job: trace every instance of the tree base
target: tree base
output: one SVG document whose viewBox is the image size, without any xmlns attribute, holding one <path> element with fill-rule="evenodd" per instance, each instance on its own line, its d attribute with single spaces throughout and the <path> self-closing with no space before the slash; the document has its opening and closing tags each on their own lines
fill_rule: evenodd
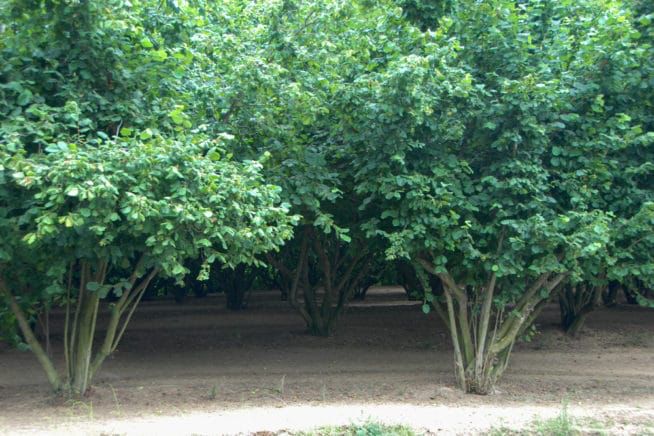
<svg viewBox="0 0 654 436">
<path fill-rule="evenodd" d="M 321 326 L 311 325 L 309 326 L 308 327 L 308 333 L 313 336 L 322 337 L 327 337 L 331 336 L 333 332 L 331 327 L 327 326 Z"/>
</svg>

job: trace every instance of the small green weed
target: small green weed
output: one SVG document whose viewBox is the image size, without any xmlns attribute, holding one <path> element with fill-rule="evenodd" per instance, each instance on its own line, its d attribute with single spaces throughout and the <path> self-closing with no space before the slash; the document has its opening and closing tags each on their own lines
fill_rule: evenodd
<svg viewBox="0 0 654 436">
<path fill-rule="evenodd" d="M 362 424 L 353 424 L 345 426 L 323 427 L 307 432 L 298 433 L 298 436 L 416 436 L 417 434 L 410 428 L 406 426 L 398 425 L 391 426 L 380 423 L 370 421 Z"/>
<path fill-rule="evenodd" d="M 69 407 L 69 412 L 70 416 L 79 415 L 79 416 L 86 415 L 88 420 L 93 420 L 94 418 L 93 402 L 89 401 L 88 403 L 84 401 L 71 399 L 66 402 Z"/>
<path fill-rule="evenodd" d="M 216 399 L 218 395 L 218 386 L 215 384 L 213 384 L 211 389 L 208 395 L 208 399 L 212 401 Z"/>
<path fill-rule="evenodd" d="M 575 419 L 570 416 L 566 404 L 564 404 L 558 416 L 544 420 L 536 419 L 525 429 L 520 431 L 504 426 L 497 428 L 492 428 L 488 434 L 492 436 L 536 435 L 543 436 L 575 436 L 580 434 Z"/>
<path fill-rule="evenodd" d="M 570 416 L 567 409 L 567 405 L 564 405 L 557 417 L 542 421 L 537 419 L 532 426 L 536 434 L 546 436 L 570 436 L 579 434 L 579 431 L 575 427 L 574 419 Z"/>
</svg>

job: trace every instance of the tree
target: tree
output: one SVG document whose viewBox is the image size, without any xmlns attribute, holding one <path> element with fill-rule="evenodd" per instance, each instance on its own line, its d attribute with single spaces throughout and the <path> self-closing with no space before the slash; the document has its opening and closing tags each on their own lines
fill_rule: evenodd
<svg viewBox="0 0 654 436">
<path fill-rule="evenodd" d="M 320 336 L 328 336 L 332 334 L 336 323 L 345 310 L 346 306 L 365 279 L 371 265 L 366 241 L 361 239 L 344 243 L 336 234 L 321 234 L 311 226 L 305 225 L 301 230 L 294 243 L 284 247 L 282 260 L 272 254 L 268 255 L 269 262 L 276 267 L 282 277 L 280 281 L 288 296 L 288 301 L 300 314 L 307 325 L 309 333 Z M 296 265 L 288 266 L 294 261 Z"/>
<path fill-rule="evenodd" d="M 266 259 L 277 271 L 280 284 L 293 297 L 288 300 L 298 311 L 313 334 L 328 335 L 364 275 L 368 246 L 360 226 L 365 216 L 359 209 L 361 197 L 353 192 L 354 175 L 347 159 L 349 145 L 339 117 L 349 113 L 346 100 L 357 97 L 350 93 L 350 83 L 362 72 L 386 61 L 385 47 L 377 44 L 376 38 L 391 38 L 385 45 L 391 47 L 404 27 L 399 7 L 386 9 L 387 3 L 369 5 L 357 2 L 323 1 L 286 1 L 253 4 L 245 9 L 240 2 L 226 2 L 221 6 L 231 13 L 210 15 L 209 21 L 216 23 L 206 34 L 206 46 L 212 48 L 212 59 L 220 73 L 205 82 L 211 85 L 202 88 L 203 99 L 217 102 L 214 111 L 218 128 L 233 135 L 235 155 L 243 159 L 269 154 L 270 163 L 265 170 L 269 180 L 282 187 L 282 197 L 302 219 L 294 240 L 279 253 L 271 253 Z"/>
<path fill-rule="evenodd" d="M 633 7 L 622 10 L 607 10 L 601 32 L 593 32 L 598 25 L 592 20 L 579 21 L 572 27 L 575 34 L 593 34 L 587 43 L 579 44 L 576 55 L 567 62 L 567 74 L 574 79 L 562 119 L 566 126 L 554 139 L 558 145 L 552 150 L 551 164 L 558 172 L 557 185 L 571 202 L 569 206 L 581 210 L 601 209 L 613 214 L 610 232 L 611 243 L 607 248 L 607 256 L 588 259 L 579 282 L 570 283 L 559 295 L 563 329 L 571 335 L 577 334 L 592 311 L 615 298 L 618 289 L 637 289 L 652 282 L 651 204 L 654 199 L 652 176 L 654 157 L 654 124 L 652 114 L 654 95 L 651 77 L 654 70 L 651 21 L 653 10 Z"/>
<path fill-rule="evenodd" d="M 563 4 L 536 1 L 520 4 L 500 0 L 486 3 L 460 2 L 408 53 L 401 54 L 385 68 L 356 79 L 363 86 L 351 129 L 365 125 L 365 131 L 351 137 L 359 148 L 352 160 L 357 167 L 357 192 L 368 195 L 363 204 L 383 205 L 381 213 L 367 223 L 368 234 L 388 240 L 388 258 L 410 258 L 426 292 L 424 311 L 436 310 L 450 330 L 454 348 L 456 375 L 459 385 L 467 392 L 487 394 L 507 366 L 511 349 L 548 301 L 566 281 L 580 282 L 590 261 L 607 262 L 614 216 L 610 209 L 589 202 L 589 207 L 580 208 L 570 193 L 558 188 L 561 180 L 559 137 L 579 130 L 567 129 L 574 118 L 588 130 L 584 140 L 570 145 L 582 154 L 585 146 L 603 137 L 601 131 L 591 129 L 596 120 L 569 116 L 586 73 L 599 66 L 591 55 L 595 40 L 629 39 L 628 13 L 616 5 L 597 1 Z M 568 182 L 585 185 L 585 165 L 566 159 Z M 439 279 L 444 292 L 441 298 L 430 291 L 429 276 Z M 613 136 L 630 140 L 620 129 L 614 129 Z"/>
<path fill-rule="evenodd" d="M 236 311 L 242 310 L 247 307 L 250 293 L 260 277 L 268 271 L 264 268 L 244 264 L 240 264 L 235 267 L 226 267 L 219 269 L 215 269 L 212 280 L 215 284 L 217 289 L 225 293 L 226 299 L 226 306 L 229 310 Z"/>
<path fill-rule="evenodd" d="M 10 24 L 2 28 L 0 86 L 0 232 L 0 290 L 25 340 L 43 366 L 53 387 L 83 395 L 105 358 L 115 350 L 137 306 L 152 280 L 160 274 L 180 282 L 188 272 L 188 261 L 201 261 L 200 278 L 206 277 L 211 262 L 233 267 L 241 263 L 256 263 L 256 255 L 278 247 L 292 235 L 287 205 L 279 203 L 280 189 L 263 181 L 260 163 L 253 160 L 233 161 L 228 136 L 213 128 L 204 105 L 195 101 L 199 70 L 207 66 L 210 54 L 192 38 L 203 25 L 199 8 L 143 1 L 134 7 L 118 0 L 86 1 L 46 0 L 3 4 L 0 21 Z M 53 304 L 66 307 L 64 354 L 66 359 L 65 378 L 61 377 L 31 329 L 29 316 Z M 97 315 L 103 300 L 111 293 L 109 322 L 99 348 L 93 352 Z"/>
<path fill-rule="evenodd" d="M 279 189 L 262 182 L 259 164 L 255 162 L 237 163 L 219 157 L 216 144 L 211 141 L 191 143 L 153 137 L 146 140 L 105 141 L 93 146 L 81 147 L 60 143 L 41 154 L 26 157 L 19 153 L 4 153 L 0 168 L 4 200 L 11 194 L 3 210 L 3 242 L 0 265 L 0 290 L 6 299 L 28 344 L 43 366 L 53 387 L 83 394 L 106 357 L 115 350 L 145 290 L 155 276 L 162 274 L 181 280 L 187 272 L 183 261 L 203 256 L 205 260 L 201 275 L 207 276 L 207 268 L 215 260 L 226 266 L 255 261 L 255 255 L 279 247 L 291 234 L 286 207 L 278 205 Z M 66 359 L 66 382 L 62 380 L 27 324 L 27 318 L 21 304 L 29 303 L 30 299 L 60 301 L 66 308 L 64 351 Z M 111 292 L 119 299 L 108 306 L 110 317 L 99 350 L 92 352 L 100 303 Z M 30 256 L 47 252 L 47 256 L 35 256 L 38 262 L 23 262 L 15 255 L 22 252 Z M 38 277 L 34 283 L 26 283 L 27 277 Z M 51 283 L 46 289 L 38 285 L 44 281 Z"/>
</svg>

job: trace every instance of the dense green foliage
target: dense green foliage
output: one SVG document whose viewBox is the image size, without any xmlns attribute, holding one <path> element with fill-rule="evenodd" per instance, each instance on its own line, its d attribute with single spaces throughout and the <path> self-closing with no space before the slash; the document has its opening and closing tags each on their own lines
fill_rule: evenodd
<svg viewBox="0 0 654 436">
<path fill-rule="evenodd" d="M 359 78 L 369 84 L 367 97 L 355 112 L 359 117 L 353 124 L 367 126 L 366 134 L 353 139 L 361 148 L 357 191 L 370 196 L 365 201 L 386 210 L 366 225 L 370 234 L 381 235 L 389 241 L 388 256 L 412 258 L 428 289 L 426 273 L 437 276 L 444 286 L 443 296 L 436 296 L 427 289 L 425 309 L 436 308 L 452 331 L 460 383 L 467 391 L 487 393 L 505 367 L 513 343 L 530 324 L 540 308 L 565 282 L 576 283 L 584 280 L 651 276 L 652 199 L 651 172 L 652 154 L 651 110 L 642 111 L 642 98 L 650 94 L 645 106 L 651 105 L 650 76 L 640 69 L 650 60 L 629 13 L 611 2 L 577 2 L 573 5 L 533 1 L 522 5 L 498 0 L 481 5 L 462 1 L 429 37 L 432 50 L 404 55 L 384 69 Z"/>
<path fill-rule="evenodd" d="M 98 2 L 49 2 L 32 11 L 23 10 L 20 5 L 8 10 L 17 17 L 15 30 L 5 30 L 5 90 L 6 116 L 1 127 L 0 174 L 1 218 L 0 287 L 28 345 L 41 361 L 53 386 L 83 394 L 105 358 L 115 350 L 139 301 L 153 278 L 160 274 L 180 281 L 189 271 L 185 266 L 186 259 L 201 259 L 200 279 L 205 278 L 212 263 L 233 267 L 240 263 L 257 263 L 256 255 L 275 249 L 291 236 L 292 215 L 279 198 L 280 188 L 266 183 L 261 176 L 261 164 L 253 160 L 233 161 L 227 145 L 229 135 L 209 135 L 206 128 L 193 125 L 180 104 L 190 97 L 184 81 L 193 74 L 193 63 L 173 55 L 185 52 L 171 48 L 172 65 L 164 49 L 154 50 L 144 30 L 133 26 L 152 13 L 147 9 L 127 10 L 119 17 Z M 65 351 L 67 380 L 62 381 L 28 325 L 28 314 L 54 304 L 66 307 Z M 100 301 L 109 296 L 116 298 L 109 306 L 110 317 L 100 349 L 92 352 Z M 35 54 L 46 56 L 46 65 Z M 25 48 L 33 51 L 20 57 Z M 171 77 L 171 67 L 179 67 Z"/>
<path fill-rule="evenodd" d="M 649 2 L 633 0 L 529 1 L 419 0 L 280 0 L 265 2 L 143 1 L 132 4 L 122 0 L 12 0 L 0 6 L 0 289 L 0 334 L 13 343 L 27 345 L 38 356 L 54 387 L 83 393 L 104 359 L 114 350 L 149 283 L 176 283 L 180 300 L 187 286 L 205 294 L 203 279 L 228 294 L 228 307 L 241 310 L 254 283 L 276 284 L 315 335 L 331 335 L 349 300 L 383 277 L 391 277 L 423 302 L 423 312 L 436 311 L 451 331 L 458 383 L 468 392 L 488 393 L 506 367 L 515 341 L 528 332 L 544 304 L 559 298 L 564 328 L 576 334 L 593 308 L 612 301 L 620 288 L 644 305 L 652 305 L 646 291 L 654 286 L 654 9 Z M 66 378 L 62 381 L 30 325 L 55 306 L 66 310 Z M 111 314 L 105 337 L 93 354 L 96 317 L 101 309 Z"/>
</svg>

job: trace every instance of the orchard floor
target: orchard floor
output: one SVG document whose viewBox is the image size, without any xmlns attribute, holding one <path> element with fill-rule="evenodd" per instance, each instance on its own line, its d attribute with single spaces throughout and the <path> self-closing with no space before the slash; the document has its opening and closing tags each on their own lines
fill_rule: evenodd
<svg viewBox="0 0 654 436">
<path fill-rule="evenodd" d="M 89 396 L 79 401 L 62 401 L 49 393 L 44 376 L 32 355 L 0 345 L 0 434 L 33 433 L 85 434 L 228 434 L 306 430 L 319 426 L 375 420 L 412 426 L 421 433 L 478 434 L 503 426 L 519 430 L 536 417 L 554 417 L 564 407 L 593 433 L 598 426 L 612 434 L 654 434 L 654 311 L 624 304 L 592 314 L 579 339 L 566 338 L 559 332 L 557 306 L 546 309 L 537 324 L 540 333 L 530 342 L 516 345 L 509 368 L 493 396 L 466 396 L 454 388 L 451 346 L 446 331 L 435 315 L 423 315 L 418 304 L 405 301 L 403 293 L 395 288 L 373 288 L 365 302 L 350 306 L 333 337 L 318 338 L 305 335 L 303 322 L 273 291 L 252 294 L 247 311 L 226 312 L 222 295 L 189 300 L 183 305 L 164 301 L 142 302 L 115 356 L 104 365 Z M 53 349 L 59 349 L 61 316 L 53 315 Z"/>
</svg>

